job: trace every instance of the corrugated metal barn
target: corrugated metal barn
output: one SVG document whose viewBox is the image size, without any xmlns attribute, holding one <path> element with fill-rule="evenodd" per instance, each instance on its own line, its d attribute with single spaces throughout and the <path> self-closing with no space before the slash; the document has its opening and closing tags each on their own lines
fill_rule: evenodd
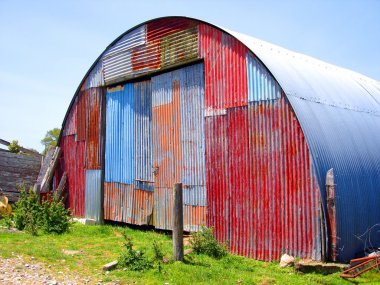
<svg viewBox="0 0 380 285">
<path fill-rule="evenodd" d="M 262 260 L 276 260 L 284 253 L 304 258 L 337 260 L 346 261 L 362 253 L 369 246 L 380 246 L 380 233 L 368 230 L 380 222 L 380 83 L 361 75 L 235 32 L 225 30 L 202 21 L 183 17 L 166 17 L 148 21 L 129 30 L 114 41 L 98 58 L 85 76 L 73 98 L 64 120 L 59 144 L 64 151 L 55 174 L 57 183 L 65 170 L 68 174 L 69 206 L 75 215 L 100 220 L 110 220 L 171 230 L 172 216 L 172 187 L 176 181 L 184 184 L 184 222 L 186 231 L 197 231 L 201 225 L 214 226 L 217 240 L 228 241 L 232 252 Z"/>
</svg>

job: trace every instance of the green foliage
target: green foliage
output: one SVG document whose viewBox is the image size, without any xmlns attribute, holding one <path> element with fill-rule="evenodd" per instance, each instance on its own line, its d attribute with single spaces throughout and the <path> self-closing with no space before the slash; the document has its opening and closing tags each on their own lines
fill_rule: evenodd
<svg viewBox="0 0 380 285">
<path fill-rule="evenodd" d="M 5 226 L 8 229 L 12 228 L 14 226 L 13 219 L 13 214 L 11 213 L 9 214 L 5 214 L 1 216 L 2 220 L 1 219 L 1 224 Z"/>
<path fill-rule="evenodd" d="M 193 233 L 190 240 L 190 244 L 194 250 L 195 253 L 200 254 L 205 254 L 209 256 L 214 258 L 219 259 L 227 255 L 227 243 L 221 244 L 216 240 L 213 234 L 213 228 L 201 227 L 201 231 Z"/>
<path fill-rule="evenodd" d="M 144 252 L 142 251 L 138 251 L 133 249 L 133 243 L 131 238 L 124 232 L 123 231 L 123 236 L 125 240 L 124 245 L 124 250 L 121 254 L 118 259 L 118 264 L 120 267 L 127 268 L 132 271 L 144 271 L 149 269 L 153 267 L 152 262 L 146 257 Z"/>
<path fill-rule="evenodd" d="M 41 209 L 41 227 L 45 233 L 52 233 L 61 234 L 67 232 L 69 228 L 70 222 L 69 210 L 65 208 L 63 203 L 58 198 L 54 196 L 52 199 L 48 199 L 42 202 Z"/>
<path fill-rule="evenodd" d="M 157 264 L 157 268 L 160 273 L 161 273 L 162 269 L 162 263 L 164 256 L 163 246 L 162 243 L 158 242 L 159 241 L 154 241 L 153 244 L 153 263 Z"/>
<path fill-rule="evenodd" d="M 44 147 L 43 154 L 45 155 L 47 151 L 50 146 L 53 147 L 57 146 L 57 144 L 60 133 L 61 130 L 59 128 L 55 128 L 53 129 L 48 131 L 45 136 L 41 141 L 41 144 L 43 144 L 45 148 Z"/>
<path fill-rule="evenodd" d="M 14 220 L 16 228 L 20 230 L 25 230 L 33 235 L 37 235 L 38 226 L 40 222 L 41 216 L 41 210 L 39 202 L 39 197 L 34 193 L 32 189 L 29 190 L 29 194 L 27 194 L 25 186 L 22 186 L 20 190 L 20 197 L 18 201 L 15 206 L 14 216 Z"/>
<path fill-rule="evenodd" d="M 69 210 L 65 209 L 63 203 L 55 197 L 47 199 L 40 204 L 39 197 L 30 189 L 28 194 L 24 186 L 20 190 L 20 197 L 15 206 L 14 217 L 15 225 L 17 229 L 26 231 L 33 235 L 37 235 L 39 229 L 42 229 L 46 233 L 54 233 L 61 234 L 67 232 L 70 224 L 69 219 Z"/>
<path fill-rule="evenodd" d="M 8 146 L 8 150 L 12 153 L 20 153 L 20 145 L 18 144 L 18 140 L 13 140 Z"/>
</svg>

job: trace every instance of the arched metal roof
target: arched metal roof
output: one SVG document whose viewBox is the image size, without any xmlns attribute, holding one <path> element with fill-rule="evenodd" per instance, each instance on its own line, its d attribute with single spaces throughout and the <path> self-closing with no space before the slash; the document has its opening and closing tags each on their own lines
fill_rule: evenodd
<svg viewBox="0 0 380 285">
<path fill-rule="evenodd" d="M 293 52 L 246 35 L 224 29 L 200 20 L 187 18 L 204 23 L 219 29 L 235 37 L 251 50 L 263 63 L 276 79 L 284 91 L 294 110 L 304 132 L 316 170 L 319 184 L 324 199 L 325 197 L 325 181 L 326 173 L 330 168 L 334 168 L 337 214 L 338 252 L 340 260 L 346 260 L 350 258 L 356 253 L 370 246 L 366 235 L 362 236 L 372 227 L 380 222 L 380 118 L 380 83 L 362 75 L 321 61 L 304 55 Z M 128 30 L 107 47 L 91 67 L 79 86 L 68 110 L 70 109 L 84 81 L 105 53 L 109 50 L 126 34 L 142 25 L 163 18 L 156 18 L 138 25 Z M 373 245 L 380 246 L 380 234 L 373 230 L 370 237 Z M 67 117 L 68 111 L 62 125 L 64 126 Z"/>
</svg>

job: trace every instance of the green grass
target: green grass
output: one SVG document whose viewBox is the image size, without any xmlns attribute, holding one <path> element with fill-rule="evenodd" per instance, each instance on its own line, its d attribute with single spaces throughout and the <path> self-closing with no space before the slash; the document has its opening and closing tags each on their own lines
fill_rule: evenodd
<svg viewBox="0 0 380 285">
<path fill-rule="evenodd" d="M 69 233 L 61 235 L 40 235 L 35 237 L 25 233 L 10 233 L 0 232 L 0 256 L 4 258 L 12 257 L 12 253 L 22 255 L 27 258 L 33 256 L 36 260 L 50 264 L 59 271 L 71 271 L 80 276 L 96 276 L 97 280 L 101 279 L 105 282 L 119 280 L 123 283 L 127 284 L 135 281 L 139 284 L 235 284 L 374 284 L 380 284 L 380 273 L 373 271 L 367 273 L 353 280 L 344 280 L 340 278 L 338 273 L 326 276 L 314 273 L 306 274 L 298 274 L 291 268 L 280 269 L 278 263 L 267 263 L 232 255 L 216 260 L 204 255 L 191 254 L 186 257 L 185 262 L 172 262 L 163 265 L 163 270 L 160 274 L 156 268 L 143 272 L 132 272 L 127 270 L 119 269 L 112 271 L 106 276 L 102 271 L 103 265 L 116 259 L 122 250 L 123 240 L 120 232 L 125 230 L 132 239 L 136 248 L 140 250 L 144 250 L 149 257 L 153 255 L 152 246 L 153 241 L 160 241 L 163 245 L 166 256 L 171 257 L 171 241 L 169 236 L 152 231 L 145 231 L 108 225 L 104 226 L 85 226 L 74 223 Z M 83 254 L 71 255 L 65 255 L 61 250 L 82 250 Z"/>
</svg>

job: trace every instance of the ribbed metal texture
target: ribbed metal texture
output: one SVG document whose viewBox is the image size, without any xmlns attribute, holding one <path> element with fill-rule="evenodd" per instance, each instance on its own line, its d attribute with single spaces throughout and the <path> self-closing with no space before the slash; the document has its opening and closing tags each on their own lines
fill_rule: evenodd
<svg viewBox="0 0 380 285">
<path fill-rule="evenodd" d="M 214 109 L 219 110 L 227 107 L 242 106 L 247 105 L 247 84 L 246 55 L 247 49 L 234 38 L 206 24 L 199 24 L 199 57 L 204 58 L 205 72 L 205 105 L 206 109 Z"/>
<path fill-rule="evenodd" d="M 194 22 L 177 19 L 175 21 L 151 23 L 139 27 L 127 34 L 113 46 L 103 55 L 104 75 L 107 84 L 112 83 L 119 82 L 124 79 L 133 77 L 140 74 L 177 65 L 180 63 L 187 62 L 198 58 L 198 37 L 197 26 Z"/>
<path fill-rule="evenodd" d="M 133 199 L 132 218 L 131 223 L 139 225 L 145 225 L 152 224 L 153 222 L 153 193 L 152 191 L 148 191 L 136 189 L 133 192 Z"/>
<path fill-rule="evenodd" d="M 101 204 L 102 200 L 101 194 L 102 180 L 101 181 L 102 175 L 102 170 L 86 170 L 85 198 L 85 217 L 88 219 L 93 219 L 100 223 L 101 218 L 100 213 L 102 206 Z"/>
<path fill-rule="evenodd" d="M 134 84 L 134 160 L 135 188 L 137 189 L 153 191 L 154 187 L 153 179 L 153 151 L 152 128 L 152 108 L 151 81 L 143 81 Z"/>
<path fill-rule="evenodd" d="M 101 88 L 92 88 L 85 91 L 86 93 L 86 169 L 100 169 L 102 161 L 101 154 L 102 150 L 101 139 L 101 130 L 100 132 L 101 124 L 102 104 L 103 96 L 103 92 Z"/>
<path fill-rule="evenodd" d="M 183 208 L 184 214 L 184 230 L 189 232 L 193 232 L 201 230 L 201 226 L 206 226 L 207 224 L 206 217 L 207 211 L 207 207 L 203 206 L 198 206 L 188 205 L 184 204 Z"/>
<path fill-rule="evenodd" d="M 378 190 L 380 183 L 380 154 L 379 150 L 380 140 L 380 83 L 361 75 L 279 47 L 250 37 L 233 32 L 235 36 L 250 48 L 270 70 L 285 92 L 305 134 L 314 163 L 323 200 L 324 211 L 326 212 L 325 179 L 327 171 L 333 167 L 335 177 L 336 213 L 338 260 L 347 261 L 362 253 L 366 245 L 365 241 L 371 240 L 371 246 L 380 247 L 380 235 L 372 233 L 364 235 L 361 239 L 357 238 L 380 221 L 380 213 L 377 209 L 380 201 L 380 194 Z"/>
<path fill-rule="evenodd" d="M 65 126 L 62 131 L 64 136 L 71 135 L 75 135 L 77 131 L 76 124 L 77 126 L 77 103 L 75 103 L 72 107 L 68 116 Z"/>
<path fill-rule="evenodd" d="M 139 46 L 146 44 L 146 28 L 144 24 L 138 28 L 132 31 L 127 34 L 119 41 L 106 52 L 103 57 L 104 75 L 105 81 L 108 82 L 115 79 L 132 74 L 132 62 L 131 58 L 132 54 L 132 49 Z"/>
<path fill-rule="evenodd" d="M 321 243 L 318 210 L 318 190 L 309 159 L 308 149 L 301 130 L 288 103 L 283 97 L 280 101 L 257 103 L 244 107 L 227 109 L 227 115 L 206 117 L 206 150 L 208 205 L 208 225 L 215 226 L 216 237 L 221 241 L 229 240 L 231 250 L 236 253 L 263 260 L 278 260 L 283 252 L 296 256 L 317 259 L 321 258 L 320 247 Z"/>
<path fill-rule="evenodd" d="M 114 89 L 108 89 L 106 96 L 106 135 L 105 158 L 105 182 L 116 182 L 128 184 L 134 184 L 134 168 L 135 170 L 134 160 L 134 84 L 127 84 L 122 87 L 118 87 Z"/>
<path fill-rule="evenodd" d="M 281 88 L 275 80 L 269 73 L 265 67 L 250 53 L 247 53 L 247 72 L 248 94 L 248 102 L 279 99 L 281 95 Z"/>
<path fill-rule="evenodd" d="M 204 101 L 203 64 L 198 64 L 157 76 L 152 78 L 153 132 L 153 163 L 155 170 L 155 214 L 155 226 L 164 229 L 171 229 L 172 186 L 177 182 L 184 182 L 184 204 L 206 206 L 205 179 L 204 136 L 203 109 Z M 194 216 L 187 217 L 190 226 L 200 226 L 194 222 L 201 218 Z M 190 213 L 197 213 L 197 210 Z"/>
<path fill-rule="evenodd" d="M 117 183 L 113 182 L 109 183 L 105 182 L 104 185 L 104 219 L 109 220 L 130 223 L 132 222 L 133 192 L 133 185 L 129 185 L 121 183 Z"/>
<path fill-rule="evenodd" d="M 87 107 L 86 98 L 86 94 L 89 92 L 82 91 L 78 94 L 76 107 L 77 113 L 77 127 L 76 140 L 79 141 L 85 141 L 86 139 L 87 120 L 86 119 L 86 105 Z"/>
<path fill-rule="evenodd" d="M 63 160 L 61 164 L 62 172 L 65 171 L 67 172 L 67 181 L 68 201 L 68 205 L 73 216 L 80 217 L 84 216 L 85 212 L 85 142 L 75 142 L 75 135 L 71 135 L 69 136 L 63 136 L 61 140 L 62 154 Z"/>
<path fill-rule="evenodd" d="M 95 66 L 91 71 L 88 76 L 86 80 L 84 89 L 86 90 L 92 88 L 103 86 L 104 86 L 105 82 L 104 81 L 103 70 L 103 66 L 102 61 L 98 61 L 98 62 Z"/>
</svg>

